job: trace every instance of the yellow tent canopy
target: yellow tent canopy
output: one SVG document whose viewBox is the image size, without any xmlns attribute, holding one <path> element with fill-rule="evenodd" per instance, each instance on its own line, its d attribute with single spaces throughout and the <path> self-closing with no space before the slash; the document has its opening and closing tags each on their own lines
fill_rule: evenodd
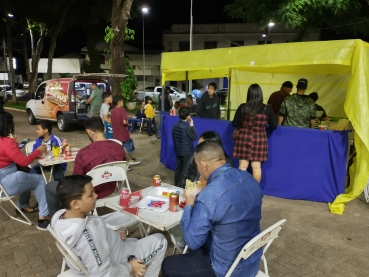
<svg viewBox="0 0 369 277">
<path fill-rule="evenodd" d="M 332 116 L 347 116 L 355 129 L 356 134 L 354 138 L 357 155 L 356 161 L 350 169 L 351 176 L 351 184 L 344 194 L 338 196 L 329 206 L 332 213 L 342 214 L 344 210 L 344 204 L 360 195 L 364 188 L 369 176 L 369 129 L 366 124 L 369 117 L 369 44 L 360 40 L 342 40 L 338 41 L 308 42 L 250 46 L 182 52 L 163 53 L 161 66 L 162 72 L 162 85 L 167 81 L 191 80 L 229 77 L 230 81 L 229 109 L 234 111 L 246 98 L 247 87 L 254 82 L 262 86 L 265 101 L 272 92 L 278 90 L 283 81 L 289 80 L 296 84 L 298 79 L 303 77 L 309 80 L 308 92 L 319 91 L 318 103 L 326 108 L 327 114 Z"/>
</svg>

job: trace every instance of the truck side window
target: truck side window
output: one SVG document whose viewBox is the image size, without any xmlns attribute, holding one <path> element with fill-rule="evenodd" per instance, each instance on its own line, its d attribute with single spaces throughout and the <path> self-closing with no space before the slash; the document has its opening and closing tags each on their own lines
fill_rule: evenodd
<svg viewBox="0 0 369 277">
<path fill-rule="evenodd" d="M 158 89 L 157 87 L 157 92 L 162 92 L 162 88 L 160 86 Z"/>
<path fill-rule="evenodd" d="M 43 84 L 39 86 L 37 90 L 35 98 L 36 100 L 40 100 L 44 98 L 46 84 Z"/>
</svg>

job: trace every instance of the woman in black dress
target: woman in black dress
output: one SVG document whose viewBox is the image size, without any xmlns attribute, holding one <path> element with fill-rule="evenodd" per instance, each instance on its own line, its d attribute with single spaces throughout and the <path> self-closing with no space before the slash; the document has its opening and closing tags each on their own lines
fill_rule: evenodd
<svg viewBox="0 0 369 277">
<path fill-rule="evenodd" d="M 264 104 L 263 103 L 263 96 L 261 88 L 258 84 L 251 84 L 248 90 L 246 103 L 240 105 L 235 114 L 232 124 L 233 126 L 237 127 L 241 126 L 237 137 L 235 140 L 235 144 L 233 156 L 234 157 L 239 159 L 239 169 L 247 171 L 250 161 L 254 178 L 260 183 L 262 175 L 261 168 L 261 162 L 267 160 L 268 152 L 268 146 L 266 132 L 266 125 L 269 123 L 270 128 L 274 130 L 277 126 L 272 108 Z"/>
</svg>

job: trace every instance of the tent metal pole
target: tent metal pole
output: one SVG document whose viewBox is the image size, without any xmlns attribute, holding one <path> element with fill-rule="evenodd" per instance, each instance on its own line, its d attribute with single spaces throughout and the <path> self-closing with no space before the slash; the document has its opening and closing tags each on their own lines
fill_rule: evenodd
<svg viewBox="0 0 369 277">
<path fill-rule="evenodd" d="M 229 71 L 228 82 L 228 87 L 227 102 L 227 120 L 230 120 L 230 105 L 231 101 L 230 100 L 231 84 L 231 70 Z"/>
</svg>

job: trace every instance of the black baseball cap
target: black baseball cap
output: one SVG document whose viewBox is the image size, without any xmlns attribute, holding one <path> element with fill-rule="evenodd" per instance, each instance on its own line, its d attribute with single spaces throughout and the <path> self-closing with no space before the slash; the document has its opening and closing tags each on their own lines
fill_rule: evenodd
<svg viewBox="0 0 369 277">
<path fill-rule="evenodd" d="M 285 81 L 282 85 L 282 87 L 291 88 L 292 90 L 293 86 L 292 82 L 288 81 Z"/>
<path fill-rule="evenodd" d="M 308 80 L 304 78 L 300 78 L 302 79 L 299 79 L 296 86 L 297 88 L 306 89 L 308 85 Z"/>
</svg>

